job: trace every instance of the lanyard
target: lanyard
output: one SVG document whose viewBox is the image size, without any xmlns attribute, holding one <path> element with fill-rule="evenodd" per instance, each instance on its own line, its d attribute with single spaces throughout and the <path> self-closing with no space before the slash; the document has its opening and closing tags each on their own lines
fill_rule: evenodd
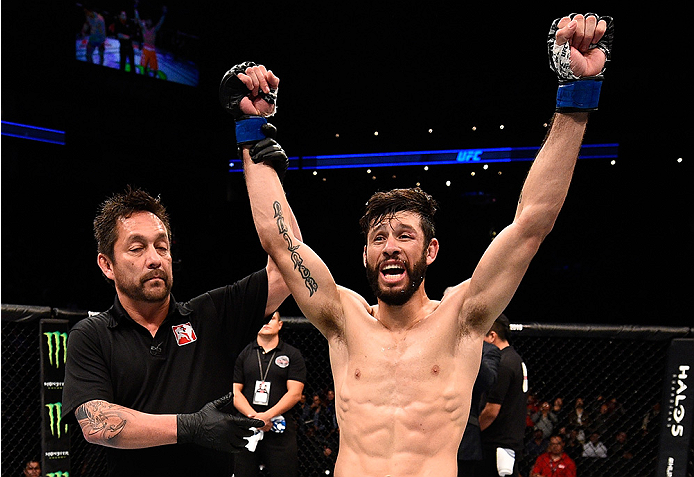
<svg viewBox="0 0 694 477">
<path fill-rule="evenodd" d="M 551 472 L 551 475 L 554 476 L 558 470 L 560 464 L 563 460 L 563 455 L 561 458 L 555 461 L 550 457 L 549 464 Z"/>
<path fill-rule="evenodd" d="M 265 382 L 268 373 L 275 355 L 276 351 L 276 349 L 274 350 L 269 362 L 267 369 L 266 369 L 264 375 L 263 373 L 261 361 L 260 354 L 258 349 L 256 349 L 259 367 L 260 374 L 262 382 Z"/>
</svg>

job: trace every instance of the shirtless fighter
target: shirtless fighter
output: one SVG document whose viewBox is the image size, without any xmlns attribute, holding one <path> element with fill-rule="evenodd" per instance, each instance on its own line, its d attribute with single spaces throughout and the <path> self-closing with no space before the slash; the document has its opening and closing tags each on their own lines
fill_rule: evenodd
<svg viewBox="0 0 694 477">
<path fill-rule="evenodd" d="M 264 117 L 272 113 L 279 79 L 263 67 L 245 63 L 243 70 L 231 69 L 223 79 L 220 91 L 223 105 L 236 116 L 237 139 L 243 155 L 246 179 L 254 220 L 263 247 L 275 261 L 303 313 L 328 340 L 335 387 L 337 417 L 340 429 L 340 446 L 335 471 L 336 477 L 457 476 L 457 451 L 469 413 L 471 392 L 479 367 L 483 338 L 496 318 L 506 309 L 540 244 L 553 227 L 567 193 L 589 114 L 597 105 L 603 69 L 611 46 L 612 20 L 589 14 L 560 18 L 553 23 L 548 42 L 551 66 L 560 79 L 556 113 L 541 149 L 525 181 L 514 219 L 490 244 L 470 278 L 447 290 L 441 301 L 429 299 L 424 288 L 425 269 L 436 259 L 440 244 L 435 237 L 432 218 L 437 206 L 432 198 L 419 189 L 401 189 L 373 195 L 360 222 L 367 238 L 362 258 L 379 303 L 372 306 L 361 296 L 336 284 L 329 270 L 313 250 L 296 238 L 286 223 L 289 209 L 276 169 L 287 158 L 279 145 L 263 134 L 268 128 Z"/>
</svg>

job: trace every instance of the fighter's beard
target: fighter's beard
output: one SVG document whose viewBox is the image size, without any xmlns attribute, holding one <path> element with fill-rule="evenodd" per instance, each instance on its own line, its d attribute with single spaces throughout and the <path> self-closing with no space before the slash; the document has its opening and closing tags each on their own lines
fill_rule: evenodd
<svg viewBox="0 0 694 477">
<path fill-rule="evenodd" d="M 367 261 L 366 271 L 367 279 L 372 291 L 376 298 L 388 305 L 395 306 L 400 306 L 405 304 L 419 288 L 424 280 L 427 268 L 426 259 L 426 249 L 420 259 L 411 267 L 407 264 L 405 264 L 408 282 L 404 288 L 398 290 L 394 290 L 386 287 L 383 288 L 379 286 L 379 274 L 378 265 L 372 267 Z"/>
</svg>

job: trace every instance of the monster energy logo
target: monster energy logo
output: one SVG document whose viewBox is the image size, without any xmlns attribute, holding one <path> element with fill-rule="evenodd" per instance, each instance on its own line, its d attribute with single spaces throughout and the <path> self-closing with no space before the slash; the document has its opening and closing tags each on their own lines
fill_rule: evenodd
<svg viewBox="0 0 694 477">
<path fill-rule="evenodd" d="M 58 402 L 56 403 L 47 404 L 44 406 L 48 408 L 48 412 L 51 435 L 57 436 L 59 438 L 61 437 L 62 403 Z M 67 433 L 68 427 L 67 423 L 63 425 L 64 432 Z"/>
<path fill-rule="evenodd" d="M 61 361 L 60 359 L 61 353 L 61 347 L 62 349 L 62 363 L 65 363 L 66 357 L 67 333 L 55 331 L 57 332 L 47 332 L 43 333 L 47 339 L 49 363 L 59 369 Z"/>
<path fill-rule="evenodd" d="M 69 477 L 69 472 L 65 472 L 59 471 L 57 472 L 48 473 L 47 472 L 46 477 Z"/>
</svg>

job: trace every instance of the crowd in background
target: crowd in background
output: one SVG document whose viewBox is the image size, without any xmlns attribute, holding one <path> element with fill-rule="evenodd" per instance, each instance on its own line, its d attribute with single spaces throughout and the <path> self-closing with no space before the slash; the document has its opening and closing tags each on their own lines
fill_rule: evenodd
<svg viewBox="0 0 694 477">
<path fill-rule="evenodd" d="M 335 392 L 329 388 L 322 392 L 303 393 L 299 402 L 294 408 L 293 416 L 297 423 L 298 454 L 300 466 L 304 467 L 300 474 L 305 477 L 316 476 L 325 476 L 328 470 L 332 476 L 339 446 L 339 428 L 337 422 L 335 410 Z M 307 468 L 301 464 L 308 462 L 312 464 Z"/>
<path fill-rule="evenodd" d="M 657 458 L 657 441 L 660 411 L 660 403 L 655 403 L 645 415 L 639 416 L 630 415 L 616 398 L 601 396 L 589 401 L 581 397 L 575 397 L 569 402 L 560 397 L 545 400 L 541 393 L 529 392 L 527 406 L 525 449 L 520 468 L 522 477 L 528 476 L 538 456 L 547 451 L 550 436 L 559 435 L 564 439 L 564 451 L 576 464 L 578 477 L 598 477 L 619 475 L 638 476 L 641 469 L 646 474 L 652 467 L 651 463 Z"/>
</svg>

